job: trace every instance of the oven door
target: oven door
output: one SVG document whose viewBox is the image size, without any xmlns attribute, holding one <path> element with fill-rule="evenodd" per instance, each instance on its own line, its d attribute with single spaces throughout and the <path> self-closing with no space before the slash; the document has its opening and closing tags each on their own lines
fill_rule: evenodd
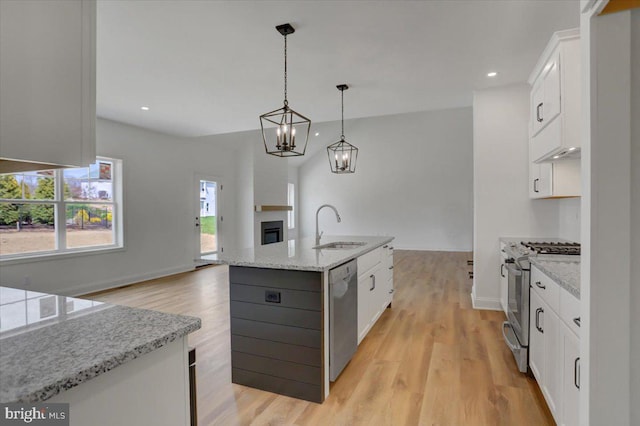
<svg viewBox="0 0 640 426">
<path fill-rule="evenodd" d="M 521 346 L 528 347 L 529 327 L 529 270 L 521 268 L 517 261 L 514 263 L 506 263 L 506 267 L 508 271 L 508 305 L 507 314 L 509 322 Z"/>
</svg>

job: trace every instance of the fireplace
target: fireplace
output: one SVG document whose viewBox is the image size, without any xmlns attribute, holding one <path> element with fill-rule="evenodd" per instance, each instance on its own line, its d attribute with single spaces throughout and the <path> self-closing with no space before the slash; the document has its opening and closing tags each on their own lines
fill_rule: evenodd
<svg viewBox="0 0 640 426">
<path fill-rule="evenodd" d="M 283 241 L 283 227 L 284 221 L 269 221 L 265 222 L 261 222 L 261 237 L 262 245 L 275 243 Z"/>
</svg>

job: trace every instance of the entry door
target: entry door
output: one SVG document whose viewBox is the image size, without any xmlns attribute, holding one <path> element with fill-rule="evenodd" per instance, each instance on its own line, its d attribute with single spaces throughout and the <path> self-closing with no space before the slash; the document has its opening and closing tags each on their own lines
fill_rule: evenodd
<svg viewBox="0 0 640 426">
<path fill-rule="evenodd" d="M 218 180 L 198 178 L 198 212 L 196 218 L 195 224 L 198 234 L 198 249 L 200 255 L 213 254 L 220 251 L 220 229 L 219 224 L 221 220 L 218 213 L 220 211 L 219 206 L 219 196 L 220 186 Z"/>
</svg>

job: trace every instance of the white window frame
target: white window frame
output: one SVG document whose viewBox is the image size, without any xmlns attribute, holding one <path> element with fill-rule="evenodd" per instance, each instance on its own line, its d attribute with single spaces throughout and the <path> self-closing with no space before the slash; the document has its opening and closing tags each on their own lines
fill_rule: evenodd
<svg viewBox="0 0 640 426">
<path fill-rule="evenodd" d="M 53 200 L 15 199 L 0 199 L 1 202 L 9 202 L 15 204 L 54 204 L 55 220 L 56 249 L 24 253 L 19 253 L 4 255 L 0 255 L 0 264 L 5 265 L 44 260 L 51 258 L 74 257 L 79 255 L 96 254 L 111 251 L 124 250 L 123 225 L 122 160 L 113 158 L 98 156 L 95 162 L 107 161 L 112 163 L 112 201 L 96 200 L 69 201 L 64 199 L 64 168 L 53 170 L 55 182 L 55 195 Z M 79 203 L 84 204 L 112 205 L 112 216 L 113 244 L 68 248 L 66 244 L 66 206 Z"/>
<path fill-rule="evenodd" d="M 287 221 L 288 229 L 291 230 L 295 229 L 295 184 L 291 182 L 288 182 L 287 189 L 287 203 L 293 208 L 287 212 Z"/>
</svg>

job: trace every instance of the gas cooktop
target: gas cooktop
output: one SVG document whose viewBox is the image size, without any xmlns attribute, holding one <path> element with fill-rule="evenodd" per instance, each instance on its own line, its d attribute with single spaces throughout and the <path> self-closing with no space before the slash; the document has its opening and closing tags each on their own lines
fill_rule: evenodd
<svg viewBox="0 0 640 426">
<path fill-rule="evenodd" d="M 526 242 L 522 241 L 521 244 L 531 250 L 539 254 L 546 254 L 569 255 L 580 255 L 580 243 L 560 242 Z"/>
</svg>

